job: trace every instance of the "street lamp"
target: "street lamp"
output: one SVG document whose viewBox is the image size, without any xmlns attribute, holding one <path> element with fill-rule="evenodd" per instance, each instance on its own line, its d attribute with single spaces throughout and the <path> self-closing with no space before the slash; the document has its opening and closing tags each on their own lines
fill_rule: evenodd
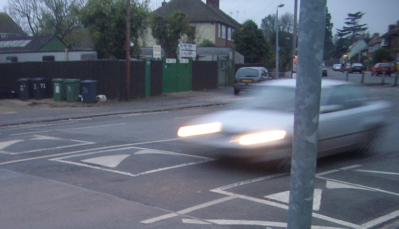
<svg viewBox="0 0 399 229">
<path fill-rule="evenodd" d="M 279 78 L 279 45 L 278 34 L 279 30 L 278 21 L 278 9 L 284 7 L 284 4 L 280 4 L 277 6 L 276 13 L 275 25 L 276 33 L 276 78 Z"/>
</svg>

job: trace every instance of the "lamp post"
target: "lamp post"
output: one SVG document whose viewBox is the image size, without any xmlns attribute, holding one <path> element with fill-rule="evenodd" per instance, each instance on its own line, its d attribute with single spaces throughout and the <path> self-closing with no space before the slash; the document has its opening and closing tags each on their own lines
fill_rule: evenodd
<svg viewBox="0 0 399 229">
<path fill-rule="evenodd" d="M 278 21 L 278 9 L 285 6 L 283 5 L 285 4 L 280 4 L 277 6 L 276 13 L 275 25 L 276 33 L 276 78 L 279 78 L 279 43 L 278 34 L 279 30 Z"/>
</svg>

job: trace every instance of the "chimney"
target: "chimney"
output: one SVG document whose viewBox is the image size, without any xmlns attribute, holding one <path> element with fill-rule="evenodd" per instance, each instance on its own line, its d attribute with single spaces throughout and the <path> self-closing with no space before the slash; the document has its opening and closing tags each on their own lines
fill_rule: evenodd
<svg viewBox="0 0 399 229">
<path fill-rule="evenodd" d="M 167 3 L 166 4 L 165 0 L 162 2 L 162 7 L 166 5 Z"/>
<path fill-rule="evenodd" d="M 207 0 L 206 3 L 207 5 L 213 7 L 217 9 L 219 9 L 219 0 Z"/>
<path fill-rule="evenodd" d="M 393 28 L 394 30 L 396 26 L 392 24 L 390 26 L 389 24 L 388 31 L 388 32 L 393 30 Z"/>
</svg>

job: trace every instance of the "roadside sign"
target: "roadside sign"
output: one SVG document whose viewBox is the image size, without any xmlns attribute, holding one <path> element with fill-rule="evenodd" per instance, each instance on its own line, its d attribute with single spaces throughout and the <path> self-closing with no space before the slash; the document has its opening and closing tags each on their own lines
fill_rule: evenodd
<svg viewBox="0 0 399 229">
<path fill-rule="evenodd" d="M 159 45 L 154 45 L 153 48 L 153 58 L 159 58 L 160 60 L 161 56 L 161 46 Z"/>
<path fill-rule="evenodd" d="M 196 57 L 196 46 L 197 45 L 193 44 L 180 43 L 179 46 L 179 57 L 181 58 L 185 58 L 189 57 L 194 58 Z"/>
</svg>

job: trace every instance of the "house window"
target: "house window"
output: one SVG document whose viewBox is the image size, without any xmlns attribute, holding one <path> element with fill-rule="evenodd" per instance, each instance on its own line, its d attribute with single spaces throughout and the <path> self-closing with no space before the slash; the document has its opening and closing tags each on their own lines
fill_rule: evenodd
<svg viewBox="0 0 399 229">
<path fill-rule="evenodd" d="M 222 25 L 222 36 L 220 36 L 224 39 L 226 39 L 226 26 L 224 25 Z"/>
<path fill-rule="evenodd" d="M 18 57 L 14 56 L 8 56 L 10 57 L 6 57 L 6 62 L 9 63 L 14 63 L 18 62 Z"/>
<path fill-rule="evenodd" d="M 228 38 L 227 36 L 228 40 L 232 40 L 232 28 L 230 27 L 228 27 Z"/>
<path fill-rule="evenodd" d="M 221 38 L 222 36 L 222 25 L 220 24 L 218 24 L 218 37 Z"/>
<path fill-rule="evenodd" d="M 43 56 L 42 59 L 44 62 L 48 62 L 55 61 L 55 57 L 53 56 Z"/>
</svg>

